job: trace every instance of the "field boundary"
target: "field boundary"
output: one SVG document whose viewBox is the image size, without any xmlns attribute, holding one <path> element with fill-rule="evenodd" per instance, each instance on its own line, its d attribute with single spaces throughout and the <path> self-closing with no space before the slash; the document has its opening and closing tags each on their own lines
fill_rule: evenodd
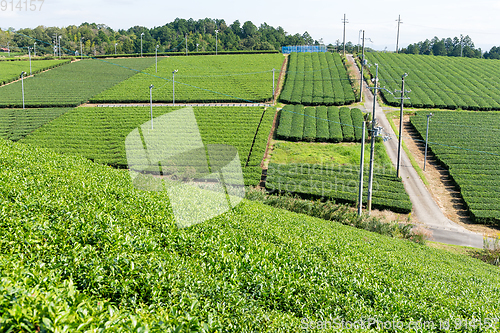
<svg viewBox="0 0 500 333">
<path fill-rule="evenodd" d="M 180 107 L 184 106 L 213 107 L 215 106 L 226 107 L 271 107 L 271 105 L 267 103 L 175 103 L 175 105 L 171 103 L 122 103 L 118 104 L 116 103 L 104 104 L 86 103 L 79 106 L 80 107 L 148 107 L 151 105 L 156 107 L 161 106 L 175 107 L 179 106 Z"/>
</svg>

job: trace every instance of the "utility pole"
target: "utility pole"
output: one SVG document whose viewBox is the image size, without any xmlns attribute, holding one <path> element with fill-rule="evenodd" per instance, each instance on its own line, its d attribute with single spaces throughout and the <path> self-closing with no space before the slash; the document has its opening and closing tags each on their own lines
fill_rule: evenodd
<svg viewBox="0 0 500 333">
<path fill-rule="evenodd" d="M 362 212 L 362 207 L 363 187 L 363 183 L 364 163 L 364 159 L 365 139 L 366 125 L 365 121 L 363 121 L 362 126 L 362 134 L 361 149 L 360 168 L 359 183 L 359 187 L 358 208 L 358 216 L 361 216 Z"/>
<path fill-rule="evenodd" d="M 358 54 L 359 52 L 359 47 L 361 43 L 360 40 L 361 32 L 364 30 L 359 30 L 358 37 L 357 52 Z"/>
<path fill-rule="evenodd" d="M 461 54 L 460 56 L 463 57 L 463 36 L 461 33 L 460 38 Z"/>
<path fill-rule="evenodd" d="M 405 77 L 409 74 L 405 73 L 402 76 L 401 97 L 400 114 L 399 135 L 398 153 L 397 162 L 397 176 L 399 179 L 400 175 L 401 153 L 402 146 L 403 128 L 403 114 L 404 100 L 410 98 L 405 98 L 404 95 L 405 92 L 409 92 L 404 90 Z"/>
<path fill-rule="evenodd" d="M 188 44 L 187 43 L 188 37 L 187 33 L 185 36 L 186 51 L 186 57 L 188 54 Z"/>
<path fill-rule="evenodd" d="M 369 88 L 373 90 L 373 102 L 372 125 L 371 140 L 370 161 L 369 176 L 368 191 L 367 208 L 369 216 L 371 212 L 372 200 L 373 176 L 374 163 L 374 159 L 375 137 L 375 129 L 376 119 L 375 115 L 376 109 L 376 104 L 377 92 L 380 88 L 378 86 L 378 64 L 375 64 L 376 68 L 375 84 L 373 88 Z"/>
<path fill-rule="evenodd" d="M 364 79 L 363 78 L 364 60 L 364 54 L 365 36 L 365 32 L 366 31 L 362 30 L 363 35 L 362 44 L 362 54 L 361 65 L 361 69 L 360 88 L 360 95 L 359 102 L 363 101 L 362 100 L 363 82 Z"/>
<path fill-rule="evenodd" d="M 400 18 L 400 15 L 398 15 L 398 20 L 396 20 L 398 23 L 397 36 L 396 53 L 398 53 L 399 45 L 399 40 L 400 28 L 400 24 L 403 23 Z"/>
<path fill-rule="evenodd" d="M 429 124 L 430 118 L 434 115 L 431 113 L 425 117 L 427 117 L 426 140 L 425 141 L 424 165 L 424 169 L 423 169 L 425 172 L 426 168 L 427 153 L 428 141 Z"/>
<path fill-rule="evenodd" d="M 344 14 L 344 17 L 342 21 L 344 25 L 343 34 L 343 54 L 345 57 L 345 33 L 346 23 L 349 23 L 347 19 L 346 18 L 346 14 Z"/>
</svg>

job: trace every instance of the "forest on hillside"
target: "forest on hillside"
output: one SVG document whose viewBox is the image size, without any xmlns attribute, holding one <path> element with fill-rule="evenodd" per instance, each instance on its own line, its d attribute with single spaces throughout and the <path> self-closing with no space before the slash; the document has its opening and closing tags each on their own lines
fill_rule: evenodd
<svg viewBox="0 0 500 333">
<path fill-rule="evenodd" d="M 84 54 L 111 54 L 116 53 L 141 53 L 141 42 L 143 53 L 153 53 L 158 44 L 158 52 L 181 51 L 186 51 L 186 37 L 188 51 L 215 51 L 217 42 L 217 49 L 226 51 L 249 50 L 280 50 L 282 46 L 291 45 L 319 45 L 318 41 L 314 40 L 307 31 L 301 34 L 290 34 L 281 27 L 275 28 L 265 23 L 257 26 L 249 20 L 242 24 L 237 20 L 228 25 L 224 20 L 207 18 L 198 20 L 177 18 L 173 21 L 162 26 L 151 28 L 140 26 L 135 26 L 125 30 L 121 29 L 115 30 L 105 24 L 83 23 L 79 26 L 73 25 L 61 28 L 41 26 L 16 30 L 11 28 L 6 31 L 0 31 L 0 47 L 4 49 L 8 48 L 12 51 L 19 51 L 27 53 L 27 47 L 35 47 L 38 54 L 50 54 L 54 52 L 54 44 L 56 39 L 64 53 L 73 53 L 82 49 Z"/>
<path fill-rule="evenodd" d="M 442 38 L 440 39 L 436 36 L 430 40 L 428 39 L 416 43 L 410 44 L 406 47 L 401 49 L 399 53 L 412 54 L 418 54 L 444 56 L 478 58 L 495 59 L 500 59 L 500 47 L 493 46 L 490 50 L 486 52 L 480 48 L 476 48 L 471 38 L 467 35 L 465 36 L 461 35 L 458 37 L 454 37 Z"/>
</svg>

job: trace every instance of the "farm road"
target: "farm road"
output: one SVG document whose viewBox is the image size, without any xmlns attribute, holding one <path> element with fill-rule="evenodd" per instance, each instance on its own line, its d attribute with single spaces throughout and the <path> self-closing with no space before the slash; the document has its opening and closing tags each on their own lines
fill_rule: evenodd
<svg viewBox="0 0 500 333">
<path fill-rule="evenodd" d="M 406 153 L 402 149 L 401 154 L 401 166 L 400 171 L 403 183 L 413 205 L 413 217 L 416 221 L 425 225 L 432 233 L 431 240 L 444 243 L 473 247 L 478 248 L 483 248 L 483 235 L 472 232 L 453 222 L 446 217 L 439 207 L 413 167 Z M 389 156 L 395 167 L 397 162 L 398 142 L 398 138 L 393 131 L 383 110 L 376 100 L 375 103 L 376 116 L 379 126 L 383 126 L 383 131 L 389 134 L 392 138 L 384 143 Z M 373 95 L 364 82 L 364 100 L 367 111 L 372 112 L 373 108 Z M 347 59 L 356 70 L 358 69 L 351 54 L 347 55 Z"/>
</svg>

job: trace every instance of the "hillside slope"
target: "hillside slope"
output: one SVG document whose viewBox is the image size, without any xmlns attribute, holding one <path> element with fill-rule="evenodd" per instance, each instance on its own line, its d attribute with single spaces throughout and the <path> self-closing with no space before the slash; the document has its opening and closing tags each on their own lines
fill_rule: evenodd
<svg viewBox="0 0 500 333">
<path fill-rule="evenodd" d="M 473 317 L 484 322 L 500 315 L 499 288 L 500 276 L 498 268 L 473 259 L 370 233 L 342 225 L 276 209 L 246 200 L 230 212 L 190 228 L 178 230 L 174 225 L 170 207 L 164 192 L 140 192 L 131 187 L 128 172 L 100 165 L 78 157 L 67 156 L 6 141 L 0 141 L 0 269 L 1 273 L 0 330 L 33 331 L 41 327 L 49 331 L 67 326 L 70 331 L 83 331 L 98 327 L 133 330 L 143 326 L 152 331 L 167 331 L 177 328 L 181 331 L 298 331 L 305 328 L 317 328 L 320 321 L 330 320 L 329 330 L 336 331 L 342 321 L 367 321 L 383 323 L 396 320 L 406 327 L 419 319 L 437 325 L 421 331 L 435 331 L 449 320 L 451 331 L 467 331 Z"/>
</svg>

